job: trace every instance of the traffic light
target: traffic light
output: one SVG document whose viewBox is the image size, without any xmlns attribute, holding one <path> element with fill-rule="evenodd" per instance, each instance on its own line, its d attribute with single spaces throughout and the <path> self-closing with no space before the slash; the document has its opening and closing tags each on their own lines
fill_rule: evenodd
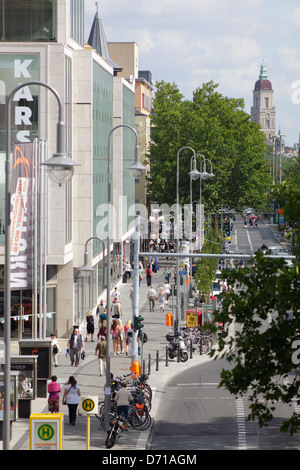
<svg viewBox="0 0 300 470">
<path fill-rule="evenodd" d="M 144 319 L 145 318 L 140 315 L 134 317 L 134 331 L 137 331 L 143 328 L 144 326 L 144 324 L 142 322 Z"/>
</svg>

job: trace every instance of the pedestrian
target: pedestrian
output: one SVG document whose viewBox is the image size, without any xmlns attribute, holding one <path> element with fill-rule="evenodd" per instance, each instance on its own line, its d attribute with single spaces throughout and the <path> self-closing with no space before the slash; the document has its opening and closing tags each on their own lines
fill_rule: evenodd
<svg viewBox="0 0 300 470">
<path fill-rule="evenodd" d="M 117 322 L 119 329 L 118 346 L 118 350 L 120 350 L 120 353 L 123 353 L 123 345 L 124 333 L 124 329 L 122 325 L 122 321 L 119 319 L 118 318 Z"/>
<path fill-rule="evenodd" d="M 117 320 L 118 318 L 119 320 L 122 315 L 122 308 L 120 303 L 117 298 L 115 298 L 113 303 L 111 307 L 111 318 Z"/>
<path fill-rule="evenodd" d="M 85 349 L 85 347 L 83 339 L 81 334 L 79 334 L 79 330 L 78 328 L 74 328 L 74 332 L 70 335 L 67 346 L 69 349 L 70 356 L 71 366 L 73 366 L 75 361 L 75 366 L 78 367 L 80 358 L 81 349 Z"/>
<path fill-rule="evenodd" d="M 106 370 L 106 340 L 105 336 L 102 336 L 101 335 L 100 340 L 97 344 L 95 350 L 95 356 L 99 355 L 98 356 L 99 368 L 99 372 L 100 376 L 103 376 L 105 374 Z"/>
<path fill-rule="evenodd" d="M 124 336 L 125 350 L 127 356 L 128 354 L 128 347 L 127 336 L 127 332 L 131 327 L 131 320 L 128 320 L 124 326 Z"/>
<path fill-rule="evenodd" d="M 130 289 L 129 296 L 129 297 L 131 301 L 131 305 L 133 305 L 133 293 L 134 289 L 133 284 Z"/>
<path fill-rule="evenodd" d="M 117 286 L 115 286 L 113 293 L 112 291 L 111 299 L 113 303 L 114 301 L 114 299 L 117 298 L 118 302 L 121 302 L 121 298 L 120 293 L 118 290 Z"/>
<path fill-rule="evenodd" d="M 113 348 L 114 356 L 117 354 L 119 354 L 118 347 L 119 328 L 119 327 L 116 320 L 113 320 L 110 332 L 112 336 Z"/>
<path fill-rule="evenodd" d="M 59 346 L 58 341 L 54 333 L 51 333 L 50 338 L 51 340 L 52 356 L 55 367 L 59 366 L 58 365 L 57 357 L 60 350 Z"/>
<path fill-rule="evenodd" d="M 59 394 L 61 390 L 59 383 L 57 383 L 57 378 L 54 374 L 51 378 L 51 382 L 48 385 L 48 394 L 49 392 L 48 401 L 48 408 L 49 412 L 54 413 L 59 413 Z"/>
<path fill-rule="evenodd" d="M 151 286 L 147 294 L 147 299 L 149 300 L 149 304 L 150 312 L 154 312 L 155 306 L 156 292 L 156 291 L 152 285 Z"/>
<path fill-rule="evenodd" d="M 171 287 L 168 281 L 166 280 L 164 285 L 164 289 L 166 304 L 169 305 L 169 300 L 171 291 Z"/>
<path fill-rule="evenodd" d="M 151 286 L 152 274 L 152 270 L 149 264 L 148 267 L 146 269 L 146 273 L 147 285 L 148 287 Z"/>
<path fill-rule="evenodd" d="M 99 329 L 99 331 L 97 335 L 99 341 L 99 339 L 102 335 L 103 336 L 106 338 L 107 322 L 107 320 L 103 320 Z"/>
<path fill-rule="evenodd" d="M 131 322 L 129 328 L 127 328 L 126 333 L 125 339 L 126 345 L 126 355 L 132 356 L 132 347 L 133 335 L 132 324 Z"/>
<path fill-rule="evenodd" d="M 165 300 L 165 295 L 163 287 L 162 288 L 161 286 L 160 291 L 156 299 L 157 300 L 159 301 L 160 307 L 160 312 L 164 312 Z"/>
<path fill-rule="evenodd" d="M 104 320 L 107 320 L 107 308 L 104 308 L 103 312 L 99 315 L 99 328 L 100 326 Z"/>
<path fill-rule="evenodd" d="M 127 261 L 125 267 L 125 272 L 126 278 L 130 279 L 132 276 L 132 268 L 130 263 L 128 262 L 130 261 Z"/>
<path fill-rule="evenodd" d="M 93 342 L 94 326 L 94 317 L 91 310 L 89 310 L 86 319 L 86 324 L 87 334 L 85 340 L 87 343 L 88 336 L 91 335 L 91 342 Z"/>
<path fill-rule="evenodd" d="M 99 321 L 101 317 L 101 314 L 102 316 L 105 310 L 105 307 L 103 301 L 103 299 L 101 299 L 100 302 L 101 303 L 97 306 L 96 315 L 99 315 Z"/>
<path fill-rule="evenodd" d="M 166 280 L 169 284 L 169 280 L 171 273 L 168 267 L 166 267 L 164 271 L 164 276 L 165 282 Z"/>
<path fill-rule="evenodd" d="M 177 270 L 175 267 L 173 273 L 174 282 L 175 286 L 177 283 Z"/>
<path fill-rule="evenodd" d="M 76 420 L 77 409 L 79 402 L 79 398 L 81 395 L 80 388 L 77 383 L 77 382 L 74 377 L 75 376 L 70 376 L 68 381 L 64 388 L 63 403 L 67 405 L 68 406 L 69 414 L 69 423 L 74 426 L 75 426 Z"/>
<path fill-rule="evenodd" d="M 134 400 L 131 394 L 126 388 L 126 383 L 122 381 L 121 386 L 121 387 L 117 392 L 114 399 L 116 403 L 117 407 L 117 415 L 119 416 L 123 416 L 126 421 L 128 421 L 128 419 L 129 403 Z"/>
<path fill-rule="evenodd" d="M 141 284 L 142 279 L 143 281 L 143 269 L 140 264 L 139 271 L 139 287 Z"/>
</svg>

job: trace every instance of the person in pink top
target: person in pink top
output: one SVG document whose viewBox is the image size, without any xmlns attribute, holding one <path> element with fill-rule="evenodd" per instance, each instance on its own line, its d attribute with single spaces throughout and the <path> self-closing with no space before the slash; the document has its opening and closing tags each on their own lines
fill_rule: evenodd
<svg viewBox="0 0 300 470">
<path fill-rule="evenodd" d="M 52 375 L 51 380 L 51 381 L 48 385 L 48 391 L 49 395 L 48 400 L 48 406 L 49 412 L 54 413 L 58 413 L 59 411 L 59 396 L 60 390 L 61 392 L 60 386 L 57 382 L 57 377 Z"/>
</svg>

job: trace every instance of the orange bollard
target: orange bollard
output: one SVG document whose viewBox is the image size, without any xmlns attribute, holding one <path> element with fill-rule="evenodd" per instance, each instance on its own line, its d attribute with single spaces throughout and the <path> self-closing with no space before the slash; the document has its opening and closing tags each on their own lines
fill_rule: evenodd
<svg viewBox="0 0 300 470">
<path fill-rule="evenodd" d="M 166 315 L 166 326 L 173 326 L 173 316 L 171 312 L 168 312 Z"/>
<path fill-rule="evenodd" d="M 134 378 L 141 374 L 141 365 L 139 361 L 134 361 L 132 364 L 131 370 L 132 374 L 132 378 Z"/>
</svg>

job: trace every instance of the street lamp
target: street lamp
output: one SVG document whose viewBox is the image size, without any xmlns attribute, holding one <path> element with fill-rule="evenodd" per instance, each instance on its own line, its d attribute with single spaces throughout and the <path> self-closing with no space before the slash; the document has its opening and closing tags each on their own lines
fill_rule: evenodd
<svg viewBox="0 0 300 470">
<path fill-rule="evenodd" d="M 94 236 L 88 239 L 85 244 L 84 259 L 84 264 L 78 270 L 80 275 L 85 278 L 89 278 L 94 270 L 88 263 L 88 253 L 87 246 L 89 242 L 90 241 L 95 239 L 100 241 L 102 245 L 103 259 L 104 259 L 105 246 L 104 242 L 101 238 Z M 102 282 L 102 285 L 104 285 L 104 282 Z"/>
<path fill-rule="evenodd" d="M 64 176 L 60 184 L 72 177 L 74 165 L 79 165 L 64 153 L 64 128 L 62 103 L 59 95 L 57 91 L 46 83 L 38 81 L 31 81 L 20 84 L 14 88 L 8 97 L 6 105 L 6 150 L 5 173 L 5 259 L 4 274 L 5 278 L 4 295 L 4 330 L 5 352 L 4 389 L 3 436 L 3 450 L 9 450 L 10 446 L 10 370 L 11 366 L 10 353 L 11 326 L 10 323 L 11 300 L 10 287 L 10 265 L 11 261 L 10 252 L 11 221 L 10 216 L 10 207 L 11 203 L 10 192 L 11 164 L 10 157 L 11 135 L 11 102 L 17 91 L 23 87 L 33 85 L 42 86 L 50 90 L 55 96 L 57 100 L 59 108 L 59 117 L 57 125 L 57 152 L 54 156 L 65 157 L 62 163 L 60 159 L 58 166 L 53 166 L 52 159 L 41 164 L 47 165 L 49 161 L 51 168 L 55 168 L 56 174 L 59 170 L 64 172 Z M 67 170 L 68 176 L 65 175 Z"/>
<path fill-rule="evenodd" d="M 179 199 L 179 159 L 181 151 L 185 149 L 188 149 L 192 151 L 194 157 L 196 154 L 194 150 L 194 149 L 188 146 L 183 146 L 185 147 L 180 148 L 177 153 L 177 163 L 176 186 L 176 197 L 177 207 L 176 226 L 177 224 L 176 231 L 176 250 L 178 254 L 179 252 L 179 210 L 180 206 Z M 179 297 L 180 287 L 179 264 L 179 257 L 177 257 L 176 260 L 176 284 L 177 282 L 176 291 L 177 289 L 176 296 L 176 319 L 177 325 L 178 327 L 179 319 Z"/>
<path fill-rule="evenodd" d="M 103 252 L 102 258 L 104 263 L 104 259 L 105 245 L 102 239 L 96 236 L 93 236 L 88 239 L 85 244 L 84 259 L 84 264 L 78 270 L 79 275 L 83 276 L 84 282 L 82 291 L 83 293 L 83 306 L 84 314 L 86 314 L 86 306 L 85 301 L 86 297 L 85 293 L 86 281 L 92 274 L 94 272 L 94 268 L 89 265 L 88 262 L 88 251 L 87 246 L 90 240 L 98 240 L 101 242 L 102 246 L 102 254 Z M 104 287 L 104 277 L 102 274 L 102 290 Z"/>
<path fill-rule="evenodd" d="M 129 171 L 138 179 L 141 175 L 141 164 L 139 164 L 139 155 L 138 136 L 136 130 L 132 127 L 126 124 L 121 124 L 114 127 L 110 132 L 108 138 L 108 187 L 107 200 L 108 206 L 107 229 L 107 328 L 109 328 L 110 322 L 110 285 L 111 281 L 110 260 L 110 242 L 111 220 L 111 146 L 111 136 L 116 129 L 124 127 L 129 129 L 135 134 L 135 155 L 134 164 L 129 167 Z M 110 358 L 110 347 L 109 340 L 106 341 L 106 374 L 105 397 L 104 405 L 105 427 L 107 431 L 109 428 L 109 413 L 111 406 L 111 381 Z M 133 309 L 133 314 L 138 310 L 138 288 L 134 289 L 133 298 L 133 302 L 137 307 Z"/>
</svg>

